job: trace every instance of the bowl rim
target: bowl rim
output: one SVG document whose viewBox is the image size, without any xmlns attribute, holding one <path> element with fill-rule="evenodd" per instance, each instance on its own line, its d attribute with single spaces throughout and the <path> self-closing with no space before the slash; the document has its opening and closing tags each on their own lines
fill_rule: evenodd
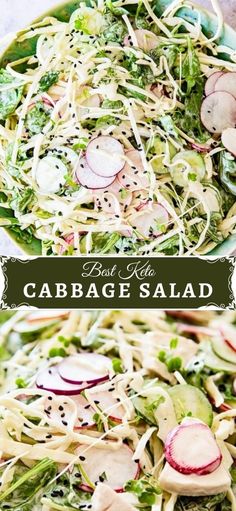
<svg viewBox="0 0 236 511">
<path fill-rule="evenodd" d="M 194 11 L 201 15 L 201 24 L 204 30 L 214 32 L 215 28 L 216 28 L 217 18 L 215 14 L 196 2 L 192 11 L 186 6 L 180 7 L 177 15 L 193 23 L 194 21 Z M 30 243 L 25 242 L 17 239 L 17 234 L 10 230 L 10 229 L 2 225 L 1 229 L 3 229 L 8 238 L 10 238 L 14 245 L 22 252 L 22 256 L 26 255 L 35 256 L 42 256 L 42 245 L 41 241 L 34 237 Z M 227 256 L 232 255 L 236 248 L 236 235 L 231 234 L 231 235 L 212 250 L 204 255 L 203 257 L 212 256 Z M 32 24 L 48 16 L 59 16 L 60 11 L 67 7 L 68 8 L 74 4 L 74 7 L 71 12 L 77 9 L 82 0 L 68 0 L 64 1 L 57 1 L 53 7 L 44 12 L 32 21 Z M 228 23 L 224 22 L 222 35 L 219 41 L 224 42 L 224 45 L 236 50 L 236 30 L 231 27 Z M 14 33 L 14 37 L 9 44 L 0 54 L 0 66 L 2 60 L 7 53 L 14 45 L 17 41 L 17 36 L 25 29 L 23 28 Z M 163 13 L 167 6 L 171 4 L 173 0 L 156 0 L 157 4 L 157 9 L 159 16 Z M 0 207 L 0 213 L 4 218 L 5 208 Z M 190 17 L 188 14 L 188 10 L 191 15 Z M 12 211 L 8 209 L 7 212 Z"/>
</svg>

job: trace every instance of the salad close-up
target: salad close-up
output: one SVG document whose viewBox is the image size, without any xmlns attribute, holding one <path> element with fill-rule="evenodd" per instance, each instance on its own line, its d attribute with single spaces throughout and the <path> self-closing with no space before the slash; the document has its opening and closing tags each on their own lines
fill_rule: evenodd
<svg viewBox="0 0 236 511">
<path fill-rule="evenodd" d="M 65 16 L 49 13 L 16 34 L 13 43 L 2 56 L 0 64 L 0 223 L 23 247 L 31 247 L 31 253 L 46 255 L 128 254 L 139 255 L 206 255 L 218 247 L 236 232 L 236 44 L 231 46 L 225 34 L 232 30 L 226 26 L 217 0 L 211 0 L 214 14 L 210 14 L 208 28 L 203 21 L 206 11 L 189 1 L 99 0 L 87 4 L 83 2 L 66 2 Z"/>
<path fill-rule="evenodd" d="M 0 510 L 22 511 L 88 511 L 236 511 L 236 427 L 236 312 L 152 311 L 62 311 L 36 311 L 0 312 L 0 386 Z"/>
</svg>

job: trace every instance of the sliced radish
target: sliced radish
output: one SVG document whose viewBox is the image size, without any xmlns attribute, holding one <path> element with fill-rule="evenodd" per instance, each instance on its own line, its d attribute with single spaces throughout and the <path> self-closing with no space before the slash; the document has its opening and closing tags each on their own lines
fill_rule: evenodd
<svg viewBox="0 0 236 511">
<path fill-rule="evenodd" d="M 107 188 L 115 180 L 115 176 L 109 177 L 102 177 L 94 173 L 89 166 L 85 158 L 81 158 L 77 167 L 76 172 L 76 176 L 79 183 L 86 188 L 91 189 L 100 189 Z"/>
<path fill-rule="evenodd" d="M 105 212 L 110 213 L 116 213 L 117 209 L 117 200 L 121 209 L 125 209 L 130 205 L 132 201 L 132 192 L 122 187 L 117 178 L 107 189 L 99 193 L 99 191 L 95 196 L 95 203 L 97 208 Z"/>
<path fill-rule="evenodd" d="M 121 143 L 113 137 L 109 136 L 104 136 L 102 135 L 92 140 L 88 145 L 86 155 L 87 162 L 92 171 L 99 176 L 107 178 L 118 174 L 124 166 L 125 161 L 124 158 L 124 149 Z"/>
<path fill-rule="evenodd" d="M 222 133 L 225 129 L 235 127 L 236 121 L 236 100 L 232 95 L 227 92 L 218 91 L 211 94 L 205 98 L 202 104 L 201 111 L 201 119 L 203 124 L 208 131 L 212 133 L 218 134 Z"/>
<path fill-rule="evenodd" d="M 47 156 L 39 161 L 36 171 L 36 181 L 38 185 L 41 192 L 46 193 L 57 193 L 60 189 L 66 182 L 67 168 L 65 164 L 60 159 L 53 156 Z"/>
<path fill-rule="evenodd" d="M 223 72 L 219 71 L 218 71 L 211 74 L 206 82 L 205 87 L 205 95 L 207 96 L 215 92 L 215 89 L 216 83 L 218 80 L 223 74 Z M 224 90 L 226 89 L 221 89 Z"/>
<path fill-rule="evenodd" d="M 232 409 L 232 407 L 226 403 L 224 403 L 220 405 L 219 408 L 220 412 L 223 412 L 228 411 Z M 236 393 L 236 385 L 235 388 L 234 392 Z"/>
<path fill-rule="evenodd" d="M 37 377 L 36 382 L 37 387 L 47 391 L 51 391 L 55 394 L 62 395 L 77 395 L 87 388 L 91 386 L 85 383 L 83 384 L 71 384 L 64 381 L 60 376 L 58 372 L 58 366 L 54 366 L 44 370 L 39 373 Z"/>
<path fill-rule="evenodd" d="M 79 395 L 72 398 L 75 402 L 77 406 L 78 416 L 77 424 L 75 425 L 76 429 L 81 429 L 91 427 L 95 425 L 94 418 L 95 411 L 85 398 L 81 395 Z"/>
<path fill-rule="evenodd" d="M 236 352 L 236 329 L 234 326 L 228 325 L 221 325 L 220 330 L 223 337 L 227 345 L 235 352 Z"/>
<path fill-rule="evenodd" d="M 234 128 L 229 128 L 222 132 L 222 142 L 225 148 L 235 156 L 236 156 L 236 129 Z"/>
<path fill-rule="evenodd" d="M 106 479 L 105 481 L 108 486 L 118 492 L 122 492 L 127 481 L 137 479 L 139 475 L 139 464 L 133 460 L 133 451 L 127 446 L 123 444 L 118 450 L 110 450 L 102 448 L 90 447 L 92 448 L 82 445 L 76 449 L 76 454 L 83 463 L 83 467 L 90 481 L 94 484 L 102 481 L 102 476 L 105 475 Z M 89 485 L 83 484 L 84 489 L 90 489 Z"/>
<path fill-rule="evenodd" d="M 44 310 L 46 311 L 37 311 L 33 312 L 28 315 L 27 316 L 27 321 L 31 323 L 37 322 L 41 321 L 56 320 L 62 319 L 68 316 L 69 314 L 68 310 L 54 311 L 48 311 Z"/>
<path fill-rule="evenodd" d="M 155 237 L 161 235 L 165 230 L 169 220 L 169 216 L 167 211 L 162 205 L 158 204 L 153 204 L 151 207 L 146 204 L 141 206 L 142 213 L 138 216 L 132 220 L 131 224 L 132 222 L 133 229 L 137 231 L 142 237 L 147 238 Z"/>
<path fill-rule="evenodd" d="M 234 394 L 236 395 L 236 378 L 234 378 L 233 385 Z"/>
<path fill-rule="evenodd" d="M 61 399 L 59 401 L 49 397 L 50 398 L 46 398 L 44 407 L 47 414 L 53 421 L 59 424 L 64 424 L 69 422 L 74 409 L 71 403 L 65 397 L 62 403 Z M 78 417 L 75 426 L 76 429 L 80 429 L 87 428 L 91 427 L 95 425 L 93 418 L 95 411 L 90 405 L 86 399 L 81 395 L 77 395 L 69 397 L 75 403 L 77 410 Z"/>
<path fill-rule="evenodd" d="M 215 87 L 215 91 L 222 91 L 227 92 L 236 98 L 236 72 L 228 72 L 226 73 L 222 73 L 222 75 L 220 76 L 216 82 Z"/>
<path fill-rule="evenodd" d="M 109 379 L 109 374 L 112 369 L 112 365 L 111 360 L 107 357 L 94 353 L 81 353 L 74 356 L 67 357 L 59 364 L 58 369 L 60 376 L 67 382 L 74 384 L 81 384 L 84 382 L 98 383 Z"/>
<path fill-rule="evenodd" d="M 168 434 L 165 445 L 165 456 L 168 463 L 177 471 L 184 474 L 190 474 L 205 475 L 214 472 L 219 466 L 222 460 L 222 456 L 221 452 L 209 427 L 205 424 L 199 421 L 193 420 L 188 420 L 175 428 Z"/>
<path fill-rule="evenodd" d="M 122 187 L 127 189 L 132 192 L 144 189 L 149 187 L 149 181 L 147 173 L 144 169 L 142 161 L 140 154 L 138 150 L 133 149 L 126 152 L 126 156 L 128 160 L 122 170 L 118 175 L 118 180 Z"/>
<path fill-rule="evenodd" d="M 193 149 L 194 149 L 199 153 L 206 153 L 210 151 L 212 147 L 201 144 L 197 143 L 192 143 L 191 145 Z"/>
<path fill-rule="evenodd" d="M 124 408 L 119 402 L 113 394 L 112 392 L 106 391 L 101 391 L 103 392 L 92 393 L 91 396 L 93 400 L 96 404 L 100 410 L 116 422 L 121 422 L 123 418 L 125 413 L 125 409 Z"/>
<path fill-rule="evenodd" d="M 138 47 L 142 49 L 146 52 L 150 51 L 154 49 L 158 46 L 158 37 L 152 32 L 148 30 L 144 29 L 138 29 L 134 31 L 137 40 L 138 46 Z M 127 35 L 124 39 L 124 42 L 125 46 L 131 46 L 132 44 L 131 36 Z"/>
</svg>

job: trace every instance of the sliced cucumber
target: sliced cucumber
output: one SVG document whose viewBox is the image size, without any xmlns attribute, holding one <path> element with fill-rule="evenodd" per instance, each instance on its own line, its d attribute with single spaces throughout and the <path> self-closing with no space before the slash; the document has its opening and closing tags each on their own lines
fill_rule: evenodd
<svg viewBox="0 0 236 511">
<path fill-rule="evenodd" d="M 219 336 L 212 339 L 212 346 L 213 350 L 217 356 L 224 360 L 233 364 L 235 364 L 235 373 L 236 371 L 236 352 L 228 346 L 223 337 Z"/>
<path fill-rule="evenodd" d="M 191 385 L 185 384 L 180 384 L 175 386 L 168 389 L 168 392 L 173 402 L 176 415 L 178 423 L 182 422 L 183 418 L 189 415 L 202 421 L 208 425 L 211 426 L 213 418 L 213 413 L 211 405 L 204 393 L 199 389 Z"/>
<path fill-rule="evenodd" d="M 216 372 L 220 372 L 222 371 L 229 374 L 235 374 L 236 372 L 236 365 L 232 363 L 226 361 L 218 357 L 214 352 L 212 348 L 212 346 L 210 342 L 206 342 L 201 344 L 201 349 L 203 350 L 205 357 L 205 366 L 211 369 L 212 371 Z"/>
<path fill-rule="evenodd" d="M 153 412 L 150 410 L 148 410 L 147 403 L 147 399 L 143 397 L 139 396 L 138 396 L 133 399 L 132 400 L 133 404 L 138 415 L 150 425 L 156 425 L 156 421 Z"/>
<path fill-rule="evenodd" d="M 189 182 L 194 181 L 201 181 L 204 179 L 206 171 L 205 165 L 202 156 L 195 151 L 188 150 L 190 151 L 184 151 L 179 153 L 173 158 L 172 162 L 173 166 L 169 168 L 173 180 L 175 184 L 179 186 L 184 187 L 188 186 Z"/>
<path fill-rule="evenodd" d="M 166 142 L 162 141 L 159 137 L 155 137 L 151 150 L 153 157 L 150 161 L 151 164 L 154 172 L 158 174 L 165 174 L 169 172 L 169 170 L 165 165 L 163 162 L 167 151 L 166 150 Z M 174 146 L 169 142 L 168 143 L 170 158 L 171 160 L 176 154 L 176 150 Z"/>
<path fill-rule="evenodd" d="M 154 414 L 151 409 L 151 403 L 156 399 L 152 396 L 151 400 L 145 397 L 140 396 L 136 396 L 132 401 L 138 415 L 150 425 L 157 425 L 156 420 Z M 165 389 L 166 390 L 168 390 L 169 386 L 164 382 L 158 381 L 156 385 L 157 387 L 161 387 Z M 147 384 L 151 380 L 147 380 L 145 383 Z"/>
</svg>

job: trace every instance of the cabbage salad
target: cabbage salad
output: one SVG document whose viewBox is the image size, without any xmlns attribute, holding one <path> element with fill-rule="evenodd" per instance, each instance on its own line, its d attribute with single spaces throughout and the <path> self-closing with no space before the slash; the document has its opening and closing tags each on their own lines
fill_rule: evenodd
<svg viewBox="0 0 236 511">
<path fill-rule="evenodd" d="M 209 39 L 201 26 L 199 9 L 190 1 L 177 0 L 171 3 L 160 18 L 155 12 L 155 3 L 147 0 L 119 0 L 115 2 L 99 0 L 89 6 L 82 2 L 67 23 L 49 16 L 17 34 L 15 39 L 19 45 L 19 58 L 0 70 L 0 207 L 9 210 L 0 223 L 16 234 L 20 242 L 29 243 L 35 238 L 41 242 L 43 255 L 64 255 L 124 253 L 139 255 L 150 253 L 164 255 L 205 255 L 235 231 L 236 219 L 235 195 L 236 149 L 235 136 L 236 114 L 236 59 L 234 50 L 219 43 L 224 24 L 217 0 L 211 0 L 217 18 L 216 31 Z M 32 40 L 32 55 L 22 57 L 22 48 Z M 186 7 L 185 20 L 179 16 L 179 7 Z"/>
<path fill-rule="evenodd" d="M 1 359 L 0 376 L 0 510 L 22 511 L 88 511 L 228 511 L 236 509 L 235 431 L 236 403 L 236 313 L 147 311 L 60 311 L 0 312 Z"/>
</svg>

